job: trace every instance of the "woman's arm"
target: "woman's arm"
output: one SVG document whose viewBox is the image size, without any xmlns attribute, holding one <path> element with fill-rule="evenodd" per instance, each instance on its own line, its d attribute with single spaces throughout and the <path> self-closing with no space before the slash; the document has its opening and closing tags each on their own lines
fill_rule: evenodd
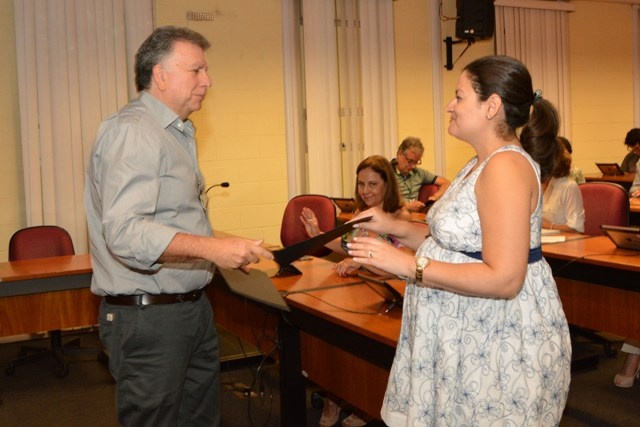
<svg viewBox="0 0 640 427">
<path fill-rule="evenodd" d="M 381 209 L 376 207 L 364 211 L 355 217 L 355 219 L 372 216 L 370 221 L 357 224 L 354 227 L 372 231 L 378 234 L 391 234 L 404 246 L 414 251 L 418 249 L 428 234 L 428 227 L 424 228 L 424 224 L 419 225 L 409 221 L 410 213 L 408 217 L 400 215 L 386 213 Z"/>
<path fill-rule="evenodd" d="M 452 264 L 434 261 L 424 270 L 422 283 L 426 286 L 443 289 L 453 292 L 484 297 L 511 298 L 515 297 L 521 289 L 527 269 L 530 237 L 529 217 L 537 206 L 538 194 L 538 179 L 527 159 L 518 153 L 504 152 L 495 155 L 485 167 L 476 184 L 475 189 L 482 232 L 483 261 L 458 264 Z M 414 277 L 416 269 L 415 258 L 411 256 L 367 238 L 357 238 L 350 246 L 350 254 L 357 261 L 365 265 L 372 265 L 400 277 Z"/>
</svg>

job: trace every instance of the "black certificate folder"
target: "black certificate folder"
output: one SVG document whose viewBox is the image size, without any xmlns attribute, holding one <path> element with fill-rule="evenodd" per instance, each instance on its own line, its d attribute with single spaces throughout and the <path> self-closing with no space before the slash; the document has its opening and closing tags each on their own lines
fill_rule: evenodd
<svg viewBox="0 0 640 427">
<path fill-rule="evenodd" d="M 372 217 L 370 216 L 348 222 L 331 230 L 293 245 L 287 247 L 273 252 L 274 257 L 280 268 L 276 276 L 298 275 L 302 273 L 292 265 L 291 263 L 310 253 L 314 252 L 322 247 L 327 243 L 340 236 L 353 230 L 353 225 L 358 223 L 370 221 Z"/>
<path fill-rule="evenodd" d="M 233 293 L 240 295 L 259 303 L 263 304 L 285 311 L 290 311 L 289 307 L 281 294 L 275 287 L 271 279 L 265 272 L 255 269 L 250 269 L 248 274 L 238 269 L 227 269 L 218 267 L 217 270 L 223 278 Z"/>
</svg>

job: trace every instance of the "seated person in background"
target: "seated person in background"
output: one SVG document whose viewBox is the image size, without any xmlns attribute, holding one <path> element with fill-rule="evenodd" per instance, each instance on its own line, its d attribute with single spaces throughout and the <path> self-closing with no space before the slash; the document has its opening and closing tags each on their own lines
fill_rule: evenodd
<svg viewBox="0 0 640 427">
<path fill-rule="evenodd" d="M 398 187 L 397 181 L 391 165 L 387 159 L 377 154 L 366 158 L 358 165 L 355 196 L 356 208 L 354 215 L 372 207 L 377 206 L 386 212 L 393 213 L 395 217 L 403 219 L 410 220 L 411 215 L 403 206 Z M 318 226 L 318 220 L 313 210 L 305 207 L 302 211 L 300 218 L 310 238 L 322 233 Z M 346 255 L 346 245 L 360 230 L 354 230 L 324 245 L 335 252 Z M 361 266 L 350 258 L 346 258 L 334 266 L 334 270 L 341 276 L 356 275 Z M 389 235 L 378 236 L 391 244 L 396 245 L 395 237 Z M 383 273 L 373 271 L 371 273 Z"/>
<path fill-rule="evenodd" d="M 621 165 L 621 169 L 626 173 L 632 173 L 636 172 L 636 168 L 639 160 L 640 160 L 640 128 L 632 128 L 627 134 L 624 143 L 627 147 L 628 153 L 624 158 Z"/>
<path fill-rule="evenodd" d="M 410 213 L 403 207 L 397 181 L 390 162 L 382 156 L 374 155 L 363 160 L 357 167 L 357 176 L 355 196 L 356 204 L 355 215 L 371 207 L 378 207 L 389 213 L 393 213 L 395 217 L 410 220 Z M 323 411 L 319 424 L 320 427 L 326 427 L 333 426 L 339 419 L 341 408 L 333 399 L 325 396 Z M 318 220 L 313 210 L 304 207 L 300 218 L 304 225 L 309 236 L 313 237 L 322 233 L 318 226 Z M 362 265 L 354 261 L 351 257 L 347 257 L 333 267 L 339 276 L 355 275 Z M 356 229 L 330 242 L 325 246 L 336 252 L 346 255 L 346 243 L 352 240 L 356 233 L 362 233 L 361 229 Z M 342 421 L 342 427 L 352 427 L 363 426 L 367 423 L 356 415 L 352 413 Z M 400 246 L 393 235 L 379 235 L 378 237 L 395 246 Z M 373 268 L 366 269 L 374 274 L 388 276 L 384 271 Z"/>
<path fill-rule="evenodd" d="M 543 195 L 543 215 L 542 228 L 551 229 L 555 229 L 567 232 L 584 232 L 585 211 L 584 210 L 582 197 L 577 183 L 569 177 L 571 165 L 571 156 L 560 141 L 558 141 L 564 155 L 560 156 L 552 173 L 551 179 L 542 183 Z"/>
<path fill-rule="evenodd" d="M 581 169 L 576 167 L 572 164 L 570 170 L 569 176 L 579 184 L 586 182 L 583 173 Z M 572 157 L 572 146 L 570 142 L 566 137 L 558 136 L 559 141 L 562 143 L 566 151 L 569 153 L 570 157 Z"/>
<path fill-rule="evenodd" d="M 418 198 L 420 187 L 425 184 L 436 184 L 440 189 L 428 199 L 430 200 L 437 201 L 450 185 L 450 181 L 444 177 L 438 176 L 424 169 L 416 167 L 421 164 L 421 160 L 424 152 L 424 148 L 419 138 L 410 136 L 403 140 L 398 149 L 396 158 L 391 160 L 399 185 L 401 194 L 405 201 L 405 207 L 412 212 L 418 212 L 425 208 L 425 204 L 417 200 Z"/>
<path fill-rule="evenodd" d="M 630 197 L 640 197 L 640 160 L 639 160 L 636 165 L 636 171 L 637 171 L 633 182 L 629 192 Z"/>
<path fill-rule="evenodd" d="M 635 340 L 626 340 L 621 349 L 622 352 L 628 353 L 622 368 L 614 378 L 614 385 L 621 388 L 629 388 L 633 386 L 635 381 L 640 376 L 640 342 Z"/>
</svg>

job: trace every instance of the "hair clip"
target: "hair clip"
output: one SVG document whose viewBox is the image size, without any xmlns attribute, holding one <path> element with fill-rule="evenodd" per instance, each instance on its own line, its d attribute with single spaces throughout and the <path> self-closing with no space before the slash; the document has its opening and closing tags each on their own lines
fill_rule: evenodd
<svg viewBox="0 0 640 427">
<path fill-rule="evenodd" d="M 534 97 L 532 103 L 534 103 L 540 99 L 542 99 L 542 92 L 540 89 L 536 89 L 534 92 Z"/>
</svg>

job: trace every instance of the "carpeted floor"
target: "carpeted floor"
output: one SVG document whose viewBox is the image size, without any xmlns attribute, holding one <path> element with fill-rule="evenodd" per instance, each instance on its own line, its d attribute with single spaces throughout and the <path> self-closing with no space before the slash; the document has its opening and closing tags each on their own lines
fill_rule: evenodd
<svg viewBox="0 0 640 427">
<path fill-rule="evenodd" d="M 71 427 L 113 427 L 117 425 L 114 413 L 114 384 L 105 367 L 93 356 L 83 355 L 70 358 L 70 369 L 67 378 L 57 378 L 53 361 L 45 361 L 18 368 L 13 376 L 6 376 L 0 371 L 0 397 L 3 401 L 0 411 L 0 427 L 58 426 Z M 261 359 L 246 345 L 241 347 L 235 338 L 223 332 L 221 336 L 221 347 L 224 364 L 221 378 L 222 392 L 222 427 L 279 427 L 279 402 L 277 365 L 273 363 L 260 364 Z M 640 426 L 640 383 L 630 389 L 618 389 L 612 385 L 612 378 L 624 361 L 624 354 L 620 353 L 614 358 L 605 357 L 600 346 L 586 345 L 601 354 L 598 369 L 574 373 L 568 403 L 560 427 L 607 426 Z M 307 415 L 307 426 L 317 426 L 321 409 L 311 387 L 307 391 L 308 410 Z M 16 355 L 21 343 L 0 343 L 0 369 L 4 370 L 10 360 Z M 98 345 L 97 333 L 80 334 L 82 345 L 91 346 Z M 236 357 L 244 352 L 250 357 L 246 360 Z M 252 389 L 251 394 L 244 391 L 248 386 Z"/>
<path fill-rule="evenodd" d="M 69 375 L 63 379 L 57 376 L 57 366 L 53 360 L 45 360 L 32 364 L 17 367 L 13 376 L 6 376 L 4 372 L 10 360 L 16 356 L 23 342 L 0 343 L 0 398 L 3 402 L 0 408 L 0 427 L 60 426 L 69 427 L 117 427 L 114 409 L 114 383 L 108 371 L 95 355 L 69 356 Z M 220 330 L 220 342 L 222 366 L 221 379 L 222 401 L 222 427 L 276 427 L 280 425 L 277 365 L 272 362 L 262 363 L 262 359 L 248 344 L 241 345 L 236 338 Z M 312 407 L 311 388 L 308 393 L 308 426 L 317 426 L 321 409 Z M 78 334 L 84 347 L 100 346 L 96 332 Z M 27 344 L 46 347 L 49 339 L 39 339 Z M 245 387 L 251 387 L 254 391 L 250 393 L 245 392 Z M 65 337 L 64 342 L 69 341 L 74 335 Z"/>
</svg>

